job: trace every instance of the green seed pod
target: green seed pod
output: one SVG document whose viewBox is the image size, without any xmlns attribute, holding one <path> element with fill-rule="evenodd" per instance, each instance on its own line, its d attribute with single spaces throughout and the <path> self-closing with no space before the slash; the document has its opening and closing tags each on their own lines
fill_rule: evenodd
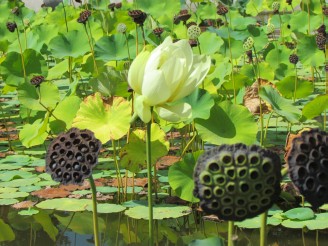
<svg viewBox="0 0 328 246">
<path fill-rule="evenodd" d="M 260 178 L 261 175 L 258 169 L 259 168 L 250 168 L 249 171 L 249 176 L 248 174 L 249 179 L 254 180 L 258 180 L 256 179 Z"/>
<path fill-rule="evenodd" d="M 265 174 L 267 174 L 271 172 L 272 169 L 273 171 L 274 165 L 270 158 L 265 157 L 262 162 L 261 165 L 261 171 Z"/>
<path fill-rule="evenodd" d="M 243 195 L 248 193 L 251 189 L 251 186 L 248 181 L 240 181 L 238 185 L 240 194 L 244 194 Z"/>
<path fill-rule="evenodd" d="M 219 197 L 221 197 L 225 195 L 225 189 L 219 187 L 215 187 L 213 191 L 214 195 L 214 196 Z"/>
<path fill-rule="evenodd" d="M 222 151 L 222 153 L 220 155 L 220 162 L 226 166 L 229 166 L 233 164 L 233 157 L 231 152 L 226 151 Z"/>
<path fill-rule="evenodd" d="M 213 181 L 215 185 L 223 186 L 226 182 L 226 176 L 223 174 L 218 174 L 213 176 Z"/>
<path fill-rule="evenodd" d="M 232 200 L 231 196 L 227 195 L 228 196 L 223 196 L 220 200 L 223 206 L 229 206 L 233 204 L 233 198 Z"/>
<path fill-rule="evenodd" d="M 199 180 L 200 178 L 200 182 L 204 185 L 207 185 L 208 186 L 213 184 L 212 175 L 212 174 L 207 171 L 203 171 L 200 175 Z"/>
<path fill-rule="evenodd" d="M 200 192 L 205 199 L 209 199 L 212 198 L 213 195 L 212 190 L 211 188 L 207 187 L 202 187 L 202 190 L 201 188 Z"/>
<path fill-rule="evenodd" d="M 224 172 L 229 179 L 234 180 L 236 177 L 236 172 L 235 167 L 228 167 L 224 169 Z"/>
<path fill-rule="evenodd" d="M 117 26 L 117 32 L 121 33 L 125 33 L 127 29 L 127 26 L 123 23 L 119 23 Z"/>
<path fill-rule="evenodd" d="M 209 209 L 216 211 L 214 210 L 219 210 L 220 209 L 220 205 L 218 201 L 219 200 L 213 199 L 209 204 Z"/>
<path fill-rule="evenodd" d="M 235 194 L 236 192 L 236 187 L 235 182 L 228 182 L 226 185 L 226 191 L 230 194 Z"/>
<path fill-rule="evenodd" d="M 246 177 L 248 174 L 248 168 L 246 167 L 238 167 L 237 170 L 237 178 L 242 179 L 246 178 Z"/>
<path fill-rule="evenodd" d="M 214 174 L 222 172 L 221 171 L 221 167 L 219 163 L 215 162 L 209 162 L 206 167 L 207 167 L 206 169 L 210 172 Z"/>
<path fill-rule="evenodd" d="M 191 25 L 187 30 L 187 34 L 190 39 L 196 39 L 200 36 L 201 32 L 201 29 L 196 25 Z"/>
<path fill-rule="evenodd" d="M 270 34 L 274 32 L 275 30 L 275 26 L 273 24 L 269 23 L 268 23 L 266 27 L 266 34 Z"/>
<path fill-rule="evenodd" d="M 250 50 L 252 49 L 254 45 L 254 41 L 252 37 L 248 37 L 245 41 L 243 45 L 243 48 L 246 50 Z"/>
<path fill-rule="evenodd" d="M 244 151 L 239 151 L 235 153 L 234 158 L 236 165 L 243 166 L 248 162 L 247 155 Z"/>
</svg>

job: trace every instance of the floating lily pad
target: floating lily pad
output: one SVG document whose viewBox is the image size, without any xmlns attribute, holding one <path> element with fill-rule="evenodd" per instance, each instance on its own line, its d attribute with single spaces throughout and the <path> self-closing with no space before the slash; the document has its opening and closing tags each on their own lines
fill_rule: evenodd
<svg viewBox="0 0 328 246">
<path fill-rule="evenodd" d="M 125 202 L 122 205 L 128 208 L 136 207 L 141 205 L 143 206 L 147 206 L 148 202 L 145 200 L 133 200 Z"/>
<path fill-rule="evenodd" d="M 31 178 L 27 179 L 15 179 L 10 181 L 4 182 L 0 182 L 0 186 L 5 187 L 18 187 L 31 185 L 36 183 L 41 180 L 38 178 Z"/>
<path fill-rule="evenodd" d="M 155 205 L 153 208 L 153 219 L 160 220 L 168 218 L 178 218 L 184 216 L 185 216 L 191 213 L 191 208 L 187 206 L 180 206 L 165 204 L 161 204 L 163 205 Z M 125 214 L 130 217 L 136 219 L 143 219 L 148 220 L 149 218 L 148 210 L 148 206 L 137 206 L 129 209 L 125 211 Z"/>
<path fill-rule="evenodd" d="M 260 228 L 261 226 L 261 218 L 260 216 L 256 216 L 256 217 L 244 220 L 240 222 L 236 222 L 235 225 L 241 228 L 253 229 Z M 282 220 L 275 217 L 268 217 L 267 220 L 267 224 L 270 225 L 276 226 L 280 224 L 281 224 Z"/>
<path fill-rule="evenodd" d="M 293 220 L 289 219 L 285 220 L 281 223 L 282 225 L 283 226 L 289 228 L 299 229 L 307 227 L 310 230 L 319 230 L 328 228 L 328 213 L 319 213 L 321 214 L 316 214 L 314 218 L 313 219 L 305 220 Z"/>
<path fill-rule="evenodd" d="M 287 211 L 282 214 L 282 216 L 286 217 L 287 219 L 294 220 L 298 220 L 300 221 L 313 219 L 315 216 L 315 215 L 312 209 L 305 207 L 298 207 L 300 208 L 295 208 Z"/>
<path fill-rule="evenodd" d="M 36 205 L 36 207 L 43 209 L 52 209 L 62 211 L 84 211 L 88 205 L 91 205 L 91 200 L 85 199 L 62 198 L 61 198 L 57 199 L 52 199 L 43 201 Z"/>
<path fill-rule="evenodd" d="M 118 213 L 123 211 L 127 208 L 121 205 L 113 204 L 97 204 L 97 212 L 100 213 L 104 213 L 108 214 L 113 213 Z M 92 212 L 93 210 L 93 209 L 92 205 L 88 205 L 85 209 Z"/>
<path fill-rule="evenodd" d="M 326 110 L 328 109 L 328 95 L 319 95 L 316 97 L 311 101 L 306 104 L 303 108 L 302 112 L 304 116 L 308 119 L 311 119 L 317 116 L 318 116 Z"/>
<path fill-rule="evenodd" d="M 29 196 L 29 193 L 25 192 L 14 192 L 10 193 L 1 193 L 0 195 L 0 199 L 4 199 L 17 198 L 21 198 Z"/>
<path fill-rule="evenodd" d="M 8 199 L 0 199 L 0 206 L 6 205 L 10 205 L 15 204 L 19 202 L 19 200 L 10 198 Z"/>
<path fill-rule="evenodd" d="M 39 210 L 33 209 L 30 209 L 26 210 L 22 210 L 17 213 L 24 216 L 31 216 L 36 214 L 39 213 Z"/>
<path fill-rule="evenodd" d="M 0 193 L 8 193 L 15 192 L 19 189 L 18 188 L 4 187 L 0 187 Z"/>
</svg>

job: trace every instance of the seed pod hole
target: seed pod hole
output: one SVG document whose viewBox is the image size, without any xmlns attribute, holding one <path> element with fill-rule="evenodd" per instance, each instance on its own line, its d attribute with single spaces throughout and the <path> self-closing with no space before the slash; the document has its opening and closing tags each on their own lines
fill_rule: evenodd
<svg viewBox="0 0 328 246">
<path fill-rule="evenodd" d="M 63 142 L 67 139 L 64 137 L 62 137 L 59 139 L 61 143 L 62 142 Z"/>
<path fill-rule="evenodd" d="M 313 160 L 314 160 L 318 159 L 320 155 L 318 151 L 319 150 L 313 149 L 312 149 L 309 155 L 309 158 Z"/>
<path fill-rule="evenodd" d="M 225 193 L 223 189 L 219 187 L 215 187 L 214 190 L 214 195 L 217 197 L 222 197 L 224 194 Z"/>
<path fill-rule="evenodd" d="M 301 153 L 297 155 L 295 161 L 296 159 L 296 163 L 300 165 L 305 163 L 306 161 L 307 163 L 307 156 L 305 154 Z"/>
<path fill-rule="evenodd" d="M 253 204 L 249 205 L 249 210 L 254 213 L 254 212 L 258 211 L 259 208 L 257 204 Z"/>
<path fill-rule="evenodd" d="M 274 189 L 272 187 L 268 187 L 264 190 L 264 194 L 268 196 L 270 196 L 274 193 Z"/>
<path fill-rule="evenodd" d="M 212 210 L 217 210 L 219 207 L 219 202 L 215 200 L 213 201 L 212 201 L 210 206 Z"/>
<path fill-rule="evenodd" d="M 323 186 L 319 186 L 317 189 L 317 197 L 320 199 L 324 198 L 326 196 L 327 192 L 327 188 Z"/>
<path fill-rule="evenodd" d="M 312 177 L 308 177 L 305 182 L 305 184 L 304 184 L 306 189 L 308 190 L 312 190 L 315 186 L 315 182 L 313 178 Z"/>
<path fill-rule="evenodd" d="M 72 168 L 71 164 L 67 164 L 65 167 L 67 171 L 71 171 L 72 169 Z"/>
<path fill-rule="evenodd" d="M 77 183 L 81 182 L 82 178 L 80 174 L 78 172 L 74 172 L 73 174 L 73 178 L 76 183 Z"/>
<path fill-rule="evenodd" d="M 53 161 L 54 160 L 58 158 L 59 157 L 57 153 L 58 152 L 53 152 L 50 157 Z"/>
<path fill-rule="evenodd" d="M 81 143 L 81 140 L 77 138 L 73 140 L 73 145 L 77 145 Z"/>
<path fill-rule="evenodd" d="M 78 162 L 74 162 L 76 163 L 73 163 L 73 169 L 76 171 L 80 171 L 81 170 L 81 166 Z"/>
<path fill-rule="evenodd" d="M 66 150 L 64 149 L 60 149 L 59 152 L 62 156 L 63 155 L 66 153 Z"/>
<path fill-rule="evenodd" d="M 322 183 L 323 184 L 328 182 L 328 178 L 327 173 L 323 172 L 321 172 L 317 174 L 317 178 L 319 182 L 320 183 Z"/>
<path fill-rule="evenodd" d="M 235 186 L 232 182 L 232 184 L 228 184 L 227 188 L 226 188 L 229 193 L 234 193 L 235 191 Z"/>
<path fill-rule="evenodd" d="M 241 199 L 237 199 L 236 203 L 238 204 L 236 205 L 243 206 L 247 203 L 246 202 L 245 200 L 240 198 Z"/>
<path fill-rule="evenodd" d="M 57 177 L 61 177 L 62 173 L 62 171 L 59 167 L 55 172 L 57 176 Z"/>
<path fill-rule="evenodd" d="M 236 175 L 235 172 L 235 171 L 233 167 L 231 168 L 228 169 L 228 167 L 225 171 L 227 176 L 229 176 L 229 178 L 234 179 Z"/>
<path fill-rule="evenodd" d="M 62 166 L 66 165 L 66 162 L 64 158 L 62 158 L 59 160 L 59 164 Z"/>
<path fill-rule="evenodd" d="M 51 170 L 54 171 L 57 167 L 57 163 L 55 162 L 53 162 L 49 165 Z"/>
<path fill-rule="evenodd" d="M 297 173 L 299 179 L 303 179 L 307 176 L 307 172 L 306 168 L 305 168 L 301 166 L 301 167 L 298 168 Z"/>
<path fill-rule="evenodd" d="M 90 150 L 94 152 L 97 152 L 98 150 L 98 146 L 94 143 L 96 142 L 90 141 L 89 144 Z"/>
<path fill-rule="evenodd" d="M 328 148 L 325 146 L 320 146 L 319 148 L 319 152 L 321 156 L 328 156 Z"/>
<path fill-rule="evenodd" d="M 220 172 L 220 167 L 218 163 L 214 162 L 213 162 L 209 164 L 208 167 L 209 171 L 213 172 L 214 173 Z"/>
<path fill-rule="evenodd" d="M 233 212 L 232 208 L 224 208 L 223 211 L 222 211 L 225 216 L 230 216 Z"/>
<path fill-rule="evenodd" d="M 310 146 L 307 144 L 303 142 L 304 143 L 301 143 L 299 147 L 301 152 L 306 153 L 308 153 L 310 150 Z"/>
<path fill-rule="evenodd" d="M 263 198 L 260 200 L 260 204 L 263 206 L 267 206 L 270 202 L 270 199 L 268 198 Z"/>
<path fill-rule="evenodd" d="M 250 165 L 255 165 L 253 166 L 260 164 L 261 158 L 260 160 L 260 156 L 256 153 L 252 153 L 251 155 L 250 153 L 249 160 Z"/>
<path fill-rule="evenodd" d="M 239 217 L 244 217 L 247 213 L 246 209 L 242 208 L 237 208 L 235 211 L 236 216 Z"/>
<path fill-rule="evenodd" d="M 240 185 L 240 189 L 242 193 L 245 193 L 249 191 L 249 185 L 246 183 L 244 183 Z"/>
<path fill-rule="evenodd" d="M 250 174 L 251 179 L 255 180 L 256 179 L 260 176 L 258 171 L 256 170 L 252 170 Z"/>
<path fill-rule="evenodd" d="M 269 185 L 274 185 L 274 184 L 276 180 L 275 176 L 269 176 L 266 180 L 266 184 Z"/>
<path fill-rule="evenodd" d="M 241 168 L 243 169 L 239 169 L 238 172 L 238 177 L 240 178 L 244 178 L 247 174 L 247 168 Z"/>
<path fill-rule="evenodd" d="M 70 148 L 72 147 L 72 143 L 68 141 L 65 143 L 65 147 L 69 149 Z"/>
<path fill-rule="evenodd" d="M 214 181 L 216 185 L 221 185 L 225 184 L 226 180 L 225 176 L 223 175 L 215 175 L 214 177 Z"/>
<path fill-rule="evenodd" d="M 246 155 L 242 154 L 239 154 L 236 158 L 236 164 L 239 165 L 243 165 L 247 162 L 247 158 Z"/>
<path fill-rule="evenodd" d="M 57 150 L 61 148 L 61 145 L 58 143 L 56 143 L 55 145 L 54 143 L 53 150 Z"/>
<path fill-rule="evenodd" d="M 318 143 L 321 144 L 322 143 L 322 139 L 323 139 L 321 135 L 320 134 L 316 134 L 316 138 Z"/>
<path fill-rule="evenodd" d="M 92 156 L 92 155 L 89 154 L 89 156 L 88 154 L 86 158 L 88 163 L 92 165 L 95 164 L 95 160 Z"/>
<path fill-rule="evenodd" d="M 226 205 L 231 205 L 233 202 L 232 198 L 230 197 L 224 197 L 224 198 L 220 200 L 222 200 L 222 204 L 228 206 Z"/>
<path fill-rule="evenodd" d="M 85 165 L 83 165 L 82 168 L 82 172 L 85 174 L 89 172 L 89 170 L 87 166 Z"/>
<path fill-rule="evenodd" d="M 257 185 L 256 183 L 254 187 L 256 191 L 260 191 L 263 187 L 262 183 L 257 183 Z"/>
<path fill-rule="evenodd" d="M 82 144 L 77 148 L 83 153 L 87 153 L 89 150 L 87 146 L 83 144 Z"/>
<path fill-rule="evenodd" d="M 320 164 L 323 168 L 328 169 L 328 159 L 324 158 L 323 157 L 320 161 Z"/>
<path fill-rule="evenodd" d="M 232 159 L 233 161 L 231 154 L 227 152 L 228 153 L 224 153 L 221 157 L 221 162 L 226 165 L 231 165 L 232 163 Z"/>
<path fill-rule="evenodd" d="M 315 147 L 316 143 L 316 141 L 314 137 L 313 136 L 309 136 L 308 141 L 312 146 L 313 147 Z"/>
<path fill-rule="evenodd" d="M 63 178 L 67 181 L 65 182 L 69 182 L 71 179 L 71 175 L 70 174 L 66 172 L 65 174 L 64 172 Z"/>
<path fill-rule="evenodd" d="M 268 173 L 272 170 L 273 166 L 272 162 L 270 161 L 266 161 L 262 163 L 262 170 L 264 173 Z"/>
<path fill-rule="evenodd" d="M 81 136 L 82 138 L 88 141 L 91 139 L 90 135 L 85 133 L 82 133 Z"/>
<path fill-rule="evenodd" d="M 75 156 L 76 160 L 80 162 L 83 162 L 84 160 L 84 156 L 81 154 L 83 153 L 77 152 Z"/>
<path fill-rule="evenodd" d="M 259 199 L 259 195 L 258 194 L 254 194 L 248 198 L 250 199 L 248 200 L 253 201 L 257 201 Z"/>
<path fill-rule="evenodd" d="M 202 172 L 200 175 L 200 180 L 202 184 L 208 185 L 212 184 L 212 177 L 209 173 L 205 171 L 206 172 Z"/>
<path fill-rule="evenodd" d="M 211 189 L 206 187 L 206 188 L 203 189 L 203 196 L 206 198 L 211 198 L 212 194 L 212 193 Z"/>
<path fill-rule="evenodd" d="M 77 136 L 75 132 L 71 132 L 73 133 L 70 133 L 69 137 L 72 139 L 76 138 Z"/>
<path fill-rule="evenodd" d="M 68 151 L 66 155 L 66 157 L 70 160 L 72 160 L 74 157 L 74 153 L 72 151 Z"/>
<path fill-rule="evenodd" d="M 312 162 L 314 161 L 310 162 L 307 164 L 307 169 L 310 173 L 314 173 L 318 171 L 319 169 L 320 168 L 318 163 L 316 162 Z"/>
</svg>

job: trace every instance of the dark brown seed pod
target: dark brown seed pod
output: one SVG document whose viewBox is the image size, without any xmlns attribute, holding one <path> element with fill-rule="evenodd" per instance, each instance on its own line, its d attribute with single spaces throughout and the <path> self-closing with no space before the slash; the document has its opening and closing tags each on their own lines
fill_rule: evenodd
<svg viewBox="0 0 328 246">
<path fill-rule="evenodd" d="M 228 8 L 227 7 L 220 3 L 219 4 L 217 7 L 217 14 L 220 15 L 224 15 L 228 13 Z"/>
<path fill-rule="evenodd" d="M 198 45 L 198 41 L 194 39 L 189 39 L 189 43 L 191 47 L 197 47 Z"/>
<path fill-rule="evenodd" d="M 161 35 L 164 31 L 164 30 L 165 29 L 158 27 L 154 29 L 153 32 L 157 37 L 160 37 Z"/>
<path fill-rule="evenodd" d="M 18 16 L 20 12 L 19 13 L 19 8 L 18 7 L 14 7 L 11 11 L 11 13 L 17 16 Z"/>
<path fill-rule="evenodd" d="M 193 26 L 197 26 L 197 23 L 193 21 L 189 22 L 186 24 L 186 26 L 188 29 L 189 27 L 195 25 Z"/>
<path fill-rule="evenodd" d="M 299 57 L 295 54 L 291 54 L 289 57 L 290 64 L 291 63 L 296 65 L 299 59 Z"/>
<path fill-rule="evenodd" d="M 217 215 L 219 219 L 234 221 L 241 221 L 247 218 L 255 217 L 270 208 L 279 197 L 281 190 L 280 186 L 281 174 L 280 172 L 281 164 L 279 156 L 275 153 L 255 145 L 247 146 L 243 144 L 235 144 L 233 145 L 222 145 L 205 152 L 197 161 L 194 172 L 194 180 L 195 182 L 194 195 L 200 199 L 200 206 L 205 213 Z"/>
<path fill-rule="evenodd" d="M 128 12 L 128 14 L 132 19 L 133 17 L 133 21 L 137 24 L 141 26 L 143 25 L 145 20 L 146 20 L 147 16 L 148 15 L 144 12 L 140 10 L 132 10 Z"/>
<path fill-rule="evenodd" d="M 287 161 L 289 169 L 289 175 L 294 184 L 307 201 L 315 208 L 319 207 L 323 204 L 328 202 L 328 133 L 317 129 L 313 129 L 311 130 L 302 132 L 299 136 L 294 138 L 292 142 L 291 147 L 287 154 Z"/>
<path fill-rule="evenodd" d="M 111 9 L 109 10 L 114 11 L 116 4 L 117 3 L 111 3 L 108 5 L 108 9 Z"/>
<path fill-rule="evenodd" d="M 42 82 L 44 81 L 44 77 L 42 76 L 34 76 L 30 81 L 30 83 L 36 87 L 39 87 Z"/>
<path fill-rule="evenodd" d="M 327 40 L 324 34 L 322 33 L 318 33 L 316 36 L 316 43 L 318 47 L 318 49 L 323 50 L 325 49 L 326 42 Z"/>
<path fill-rule="evenodd" d="M 14 32 L 16 30 L 17 26 L 18 25 L 14 22 L 7 22 L 6 25 L 7 29 L 11 32 Z"/>
<path fill-rule="evenodd" d="M 251 63 L 253 62 L 253 59 L 252 50 L 248 50 L 247 49 L 246 54 L 248 58 L 248 62 Z"/>
<path fill-rule="evenodd" d="M 326 38 L 326 27 L 324 24 L 320 26 L 317 30 L 317 32 L 323 34 Z"/>
<path fill-rule="evenodd" d="M 75 2 L 80 3 L 82 3 L 82 0 L 75 0 Z"/>
<path fill-rule="evenodd" d="M 122 4 L 123 3 L 119 2 L 115 4 L 115 8 L 118 9 L 122 8 Z"/>
<path fill-rule="evenodd" d="M 286 2 L 289 6 L 290 5 L 292 4 L 292 0 L 286 0 Z"/>
<path fill-rule="evenodd" d="M 322 9 L 323 14 L 326 16 L 328 16 L 328 7 L 327 6 L 323 6 Z"/>
<path fill-rule="evenodd" d="M 287 48 L 292 50 L 295 49 L 296 45 L 292 42 L 285 42 L 285 45 Z"/>
<path fill-rule="evenodd" d="M 180 11 L 177 17 L 178 17 L 179 20 L 185 23 L 190 19 L 191 15 L 187 9 L 182 9 L 184 10 L 180 10 Z"/>
<path fill-rule="evenodd" d="M 85 10 L 81 12 L 79 17 L 77 21 L 80 23 L 85 24 L 86 24 L 86 23 L 91 15 L 91 11 L 87 10 Z"/>
<path fill-rule="evenodd" d="M 95 137 L 93 132 L 87 129 L 83 130 L 75 128 L 71 128 L 68 132 L 59 134 L 51 143 L 48 148 L 46 156 L 46 172 L 50 174 L 53 180 L 57 181 L 63 184 L 82 184 L 84 179 L 85 179 L 91 176 L 93 167 L 98 163 L 98 155 L 101 148 L 101 142 Z"/>
</svg>

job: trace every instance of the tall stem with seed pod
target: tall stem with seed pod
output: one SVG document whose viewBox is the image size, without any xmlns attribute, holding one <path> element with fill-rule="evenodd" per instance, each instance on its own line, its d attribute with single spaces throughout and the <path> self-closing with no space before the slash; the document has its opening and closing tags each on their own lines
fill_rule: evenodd
<svg viewBox="0 0 328 246">
<path fill-rule="evenodd" d="M 90 185 L 92 193 L 92 197 L 93 217 L 93 224 L 94 234 L 95 246 L 100 246 L 99 235 L 98 214 L 97 216 L 97 205 L 96 188 L 95 183 L 93 179 L 92 174 L 89 178 Z"/>
<path fill-rule="evenodd" d="M 16 28 L 16 31 L 19 45 L 21 56 L 21 58 L 23 73 L 25 81 L 27 80 L 25 65 L 25 59 L 24 61 L 23 51 L 20 39 L 18 28 Z"/>
<path fill-rule="evenodd" d="M 96 73 L 98 76 L 99 72 L 98 68 L 95 58 L 94 49 L 92 43 L 92 41 L 89 34 L 87 29 L 86 24 L 84 24 L 84 28 L 87 36 L 90 48 L 93 59 L 94 65 L 95 71 L 96 69 Z M 91 33 L 91 29 L 89 24 L 90 33 Z"/>
</svg>

